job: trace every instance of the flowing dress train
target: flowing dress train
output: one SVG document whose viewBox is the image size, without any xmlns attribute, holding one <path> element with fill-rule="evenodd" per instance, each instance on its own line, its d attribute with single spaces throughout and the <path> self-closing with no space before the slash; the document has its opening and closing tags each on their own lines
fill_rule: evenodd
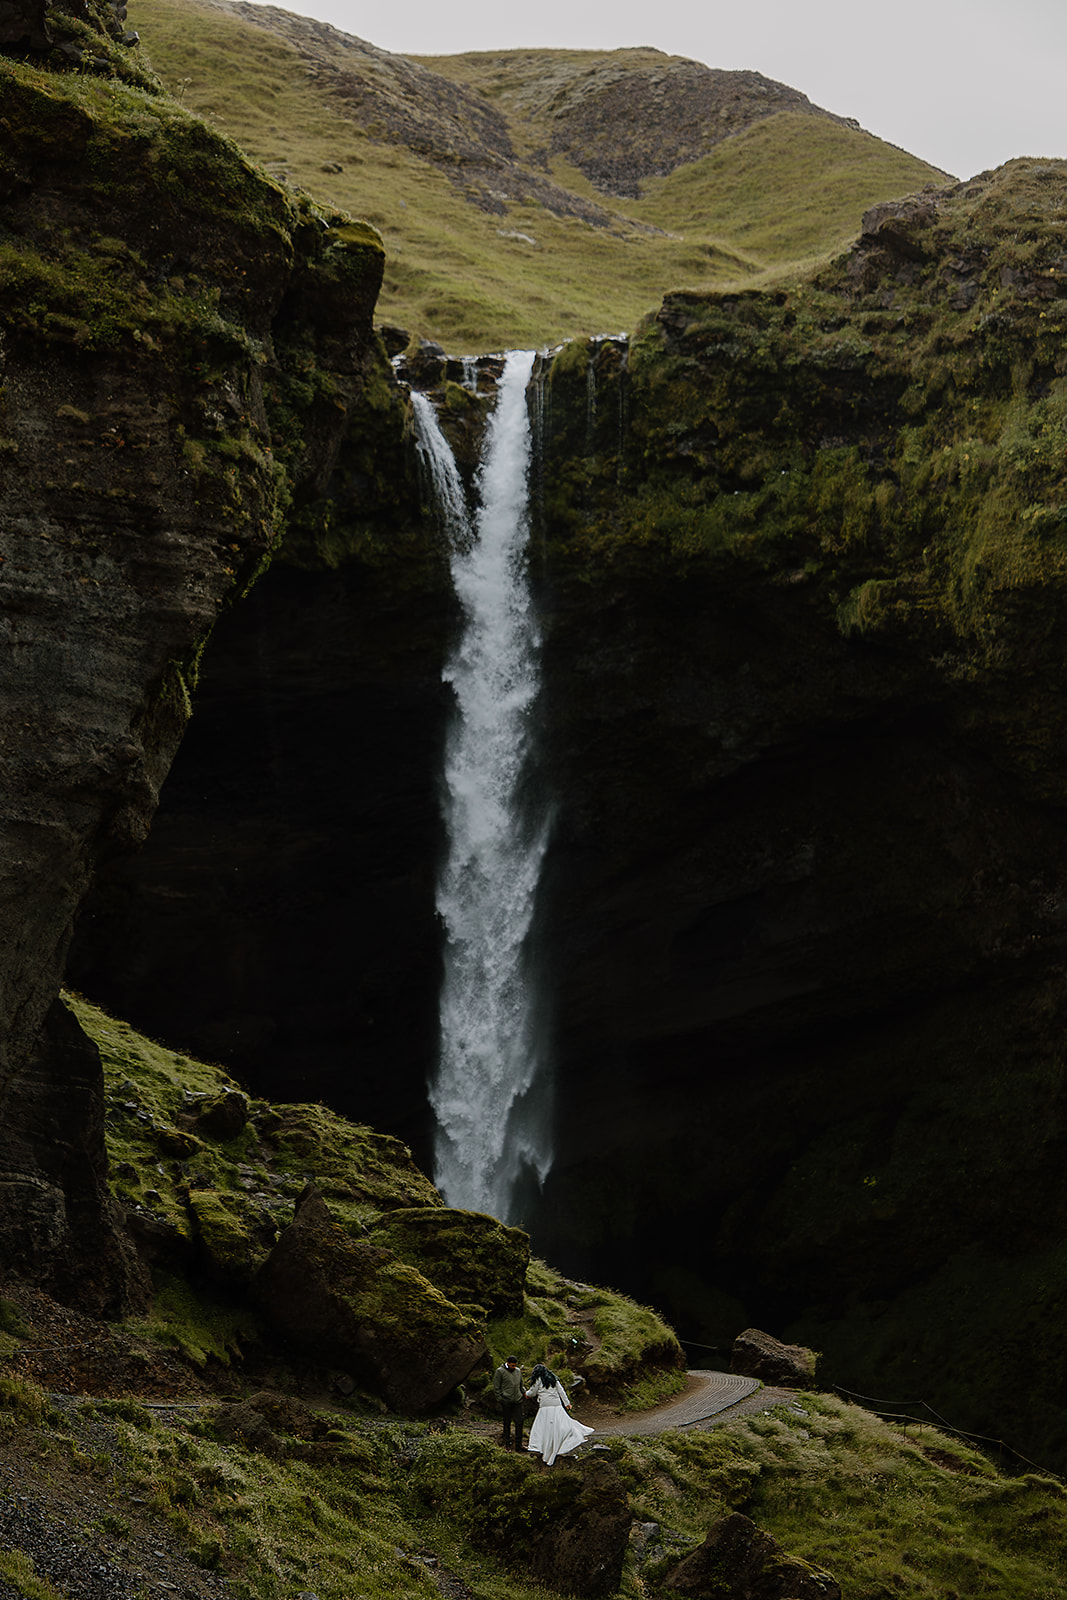
<svg viewBox="0 0 1067 1600">
<path fill-rule="evenodd" d="M 530 1452 L 541 1455 L 546 1465 L 551 1466 L 559 1455 L 568 1453 L 583 1443 L 594 1432 L 593 1428 L 579 1422 L 572 1417 L 568 1409 L 569 1402 L 561 1383 L 551 1386 L 544 1386 L 539 1378 L 526 1393 L 527 1399 L 537 1398 L 538 1410 L 530 1431 L 527 1446 Z"/>
</svg>

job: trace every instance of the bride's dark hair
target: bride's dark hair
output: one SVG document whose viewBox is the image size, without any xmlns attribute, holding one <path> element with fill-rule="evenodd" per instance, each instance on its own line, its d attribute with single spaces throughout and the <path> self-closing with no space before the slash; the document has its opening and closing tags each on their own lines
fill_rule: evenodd
<svg viewBox="0 0 1067 1600">
<path fill-rule="evenodd" d="M 538 1363 L 534 1366 L 532 1376 L 535 1381 L 540 1380 L 542 1384 L 545 1388 L 551 1388 L 557 1385 L 558 1380 L 555 1374 L 551 1371 L 542 1363 Z"/>
</svg>

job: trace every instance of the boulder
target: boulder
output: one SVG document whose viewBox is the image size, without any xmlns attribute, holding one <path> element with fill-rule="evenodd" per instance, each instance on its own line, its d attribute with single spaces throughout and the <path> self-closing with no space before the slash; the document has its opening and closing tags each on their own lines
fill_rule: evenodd
<svg viewBox="0 0 1067 1600">
<path fill-rule="evenodd" d="M 537 1582 L 566 1595 L 595 1596 L 614 1595 L 619 1588 L 632 1518 L 628 1497 L 614 1467 L 607 1461 L 594 1460 L 584 1464 L 582 1485 L 572 1502 L 555 1516 L 539 1538 L 529 1569 L 530 1576 Z"/>
<path fill-rule="evenodd" d="M 324 1364 L 349 1372 L 399 1412 L 421 1412 L 440 1402 L 449 1391 L 489 1358 L 486 1344 L 475 1322 L 449 1301 L 418 1272 L 402 1263 L 390 1250 L 348 1236 L 331 1215 L 319 1191 L 310 1183 L 299 1197 L 293 1222 L 285 1229 L 256 1277 L 257 1294 L 263 1312 L 277 1331 Z"/>
<path fill-rule="evenodd" d="M 490 1317 L 515 1317 L 523 1314 L 526 1274 L 530 1258 L 530 1240 L 523 1230 L 506 1226 L 490 1215 L 441 1207 L 405 1208 L 388 1213 L 373 1229 L 372 1242 L 387 1247 L 417 1270 L 454 1303 L 481 1306 Z"/>
<path fill-rule="evenodd" d="M 737 1336 L 732 1347 L 730 1369 L 732 1373 L 757 1378 L 766 1384 L 790 1388 L 810 1388 L 814 1383 L 819 1354 L 802 1346 L 785 1344 L 759 1329 L 749 1328 Z"/>
<path fill-rule="evenodd" d="M 702 1544 L 668 1573 L 664 1587 L 696 1600 L 782 1600 L 840 1600 L 840 1587 L 829 1573 L 798 1557 L 787 1555 L 770 1535 L 758 1528 L 750 1519 L 736 1511 L 714 1522 Z"/>
<path fill-rule="evenodd" d="M 248 1097 L 238 1090 L 227 1090 L 200 1110 L 197 1116 L 198 1131 L 206 1137 L 225 1142 L 236 1138 L 244 1129 L 247 1124 L 249 1112 Z"/>
<path fill-rule="evenodd" d="M 151 1298 L 150 1279 L 127 1226 L 126 1215 L 108 1192 L 102 1071 L 97 1045 L 88 1039 L 67 1007 L 57 1000 L 46 1014 L 37 1049 L 31 1054 L 23 1070 L 0 1084 L 0 1110 L 5 1134 L 0 1155 L 0 1276 L 9 1271 L 98 1316 L 112 1317 L 143 1313 Z"/>
<path fill-rule="evenodd" d="M 938 213 L 936 202 L 932 198 L 924 197 L 879 203 L 865 212 L 862 219 L 863 243 L 874 242 L 907 259 L 921 261 L 927 253 L 925 243 L 916 236 L 936 221 Z"/>
</svg>

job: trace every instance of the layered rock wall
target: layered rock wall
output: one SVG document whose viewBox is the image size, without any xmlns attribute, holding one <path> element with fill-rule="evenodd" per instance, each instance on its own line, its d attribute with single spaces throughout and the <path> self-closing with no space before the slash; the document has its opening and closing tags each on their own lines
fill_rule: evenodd
<svg viewBox="0 0 1067 1600">
<path fill-rule="evenodd" d="M 374 231 L 318 213 L 265 178 L 227 141 L 151 89 L 0 61 L 0 196 L 0 539 L 2 748 L 0 882 L 6 939 L 0 952 L 0 1100 L 6 1135 L 0 1177 L 0 1232 L 6 1265 L 47 1277 L 76 1233 L 83 1246 L 111 1233 L 103 1189 L 103 1155 L 89 1072 L 76 1071 L 89 1096 L 70 1092 L 76 1050 L 43 1027 L 59 988 L 75 915 L 98 866 L 142 843 L 188 717 L 202 649 L 222 608 L 249 586 L 277 543 L 286 514 L 296 517 L 344 467 L 362 471 L 356 409 L 370 391 L 380 433 L 390 428 L 388 366 L 370 325 L 383 259 Z M 140 1291 L 119 1265 L 91 1290 L 94 1303 L 116 1310 Z"/>
</svg>

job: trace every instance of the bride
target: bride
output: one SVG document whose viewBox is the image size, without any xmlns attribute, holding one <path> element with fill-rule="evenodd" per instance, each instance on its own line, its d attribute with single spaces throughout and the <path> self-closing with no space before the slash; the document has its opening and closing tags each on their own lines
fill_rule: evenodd
<svg viewBox="0 0 1067 1600">
<path fill-rule="evenodd" d="M 559 1455 L 565 1454 L 579 1447 L 595 1430 L 579 1422 L 570 1415 L 570 1402 L 558 1377 L 541 1363 L 533 1367 L 533 1385 L 525 1391 L 527 1400 L 537 1398 L 538 1410 L 530 1432 L 527 1447 L 530 1452 L 541 1455 L 545 1465 L 551 1466 Z"/>
</svg>

